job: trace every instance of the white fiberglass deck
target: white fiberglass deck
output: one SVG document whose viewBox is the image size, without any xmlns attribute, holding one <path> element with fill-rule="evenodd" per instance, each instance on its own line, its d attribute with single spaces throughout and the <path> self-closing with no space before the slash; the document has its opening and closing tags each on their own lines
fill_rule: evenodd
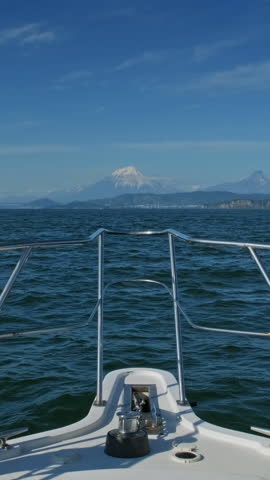
<svg viewBox="0 0 270 480">
<path fill-rule="evenodd" d="M 269 480 L 270 472 L 270 440 L 261 436 L 236 432 L 208 424 L 197 417 L 188 405 L 181 406 L 177 404 L 178 394 L 178 386 L 173 374 L 160 370 L 135 368 L 113 371 L 105 377 L 103 384 L 103 394 L 106 405 L 101 407 L 93 405 L 87 417 L 79 422 L 67 427 L 8 441 L 12 448 L 0 450 L 0 480 L 46 480 L 57 479 L 62 480 L 119 479 L 134 479 L 145 475 L 150 478 L 186 479 L 203 480 L 248 479 Z M 153 400 L 163 419 L 163 435 L 149 435 L 150 454 L 139 458 L 113 458 L 104 453 L 107 431 L 119 427 L 117 413 L 127 409 L 125 391 L 128 385 L 155 385 L 156 394 Z M 192 463 L 185 463 L 175 459 L 175 453 L 182 450 L 193 451 L 202 456 L 200 460 Z"/>
</svg>

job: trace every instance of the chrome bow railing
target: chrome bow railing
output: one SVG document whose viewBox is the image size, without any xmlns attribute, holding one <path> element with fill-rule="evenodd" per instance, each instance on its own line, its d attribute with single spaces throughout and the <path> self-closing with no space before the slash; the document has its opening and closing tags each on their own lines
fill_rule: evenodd
<svg viewBox="0 0 270 480">
<path fill-rule="evenodd" d="M 265 337 L 270 338 L 270 333 L 233 330 L 219 328 L 215 328 L 199 325 L 192 321 L 180 304 L 178 288 L 175 249 L 175 239 L 194 244 L 198 244 L 215 247 L 233 247 L 247 249 L 269 287 L 270 287 L 270 279 L 256 251 L 260 249 L 270 250 L 270 245 L 244 242 L 239 242 L 219 241 L 195 238 L 184 234 L 173 229 L 169 229 L 158 231 L 146 230 L 148 231 L 133 231 L 129 232 L 121 231 L 114 231 L 101 228 L 88 237 L 83 239 L 67 240 L 0 246 L 0 251 L 17 250 L 22 250 L 21 256 L 5 286 L 0 296 L 0 309 L 1 309 L 17 277 L 29 258 L 33 249 L 46 248 L 76 246 L 85 246 L 91 243 L 93 240 L 98 239 L 98 296 L 97 301 L 88 319 L 83 323 L 61 327 L 12 332 L 0 335 L 0 340 L 21 336 L 30 336 L 36 334 L 66 331 L 83 327 L 88 325 L 97 312 L 98 313 L 97 346 L 97 386 L 96 405 L 103 406 L 103 394 L 102 390 L 103 372 L 103 306 L 105 294 L 110 287 L 118 283 L 135 282 L 147 282 L 162 286 L 173 299 L 176 340 L 177 366 L 179 390 L 179 404 L 186 404 L 184 377 L 182 345 L 182 334 L 181 315 L 191 327 L 196 329 L 215 332 L 232 333 Z M 171 268 L 171 290 L 166 284 L 150 279 L 131 279 L 108 283 L 104 287 L 104 238 L 105 234 L 114 235 L 141 235 L 168 236 Z"/>
</svg>

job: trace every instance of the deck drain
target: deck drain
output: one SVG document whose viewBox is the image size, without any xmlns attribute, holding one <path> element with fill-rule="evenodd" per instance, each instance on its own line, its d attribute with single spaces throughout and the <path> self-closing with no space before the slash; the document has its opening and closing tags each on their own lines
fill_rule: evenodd
<svg viewBox="0 0 270 480">
<path fill-rule="evenodd" d="M 174 451 L 172 457 L 175 461 L 183 463 L 189 463 L 196 462 L 202 459 L 202 455 L 191 449 L 179 449 Z"/>
</svg>

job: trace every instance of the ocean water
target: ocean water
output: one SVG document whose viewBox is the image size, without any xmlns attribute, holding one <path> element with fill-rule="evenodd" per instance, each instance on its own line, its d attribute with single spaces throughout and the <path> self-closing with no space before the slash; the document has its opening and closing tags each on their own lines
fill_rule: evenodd
<svg viewBox="0 0 270 480">
<path fill-rule="evenodd" d="M 27 425 L 32 433 L 62 426 L 80 419 L 87 413 L 95 396 L 96 374 L 96 318 L 88 327 L 78 328 L 70 332 L 11 339 L 0 342 L 0 431 Z M 269 395 L 270 339 L 198 331 L 192 329 L 183 321 L 184 359 L 187 396 L 190 401 L 197 401 L 196 413 L 205 420 L 234 429 L 249 431 L 250 424 L 269 428 Z M 120 211 L 0 210 L 0 244 L 86 237 L 100 227 L 124 230 L 158 229 L 173 228 L 187 234 L 203 238 L 270 243 L 270 211 L 247 211 L 187 210 L 126 210 Z M 176 245 L 179 287 L 182 305 L 193 320 L 203 325 L 266 332 L 270 331 L 269 289 L 247 251 L 242 249 L 194 246 L 178 241 Z M 72 323 L 75 327 L 89 316 L 97 297 L 97 241 L 87 246 L 43 249 L 35 250 L 18 279 L 0 314 L 0 333 L 29 328 L 53 327 Z M 104 372 L 123 367 L 146 366 L 168 370 L 176 375 L 176 361 L 173 310 L 170 298 L 158 286 L 125 284 L 113 287 L 106 295 L 104 321 Z M 170 284 L 169 251 L 167 237 L 143 237 L 105 236 L 105 281 L 147 277 Z M 18 252 L 0 252 L 0 287 L 3 287 L 18 258 Z M 260 255 L 270 270 L 270 252 Z"/>
</svg>

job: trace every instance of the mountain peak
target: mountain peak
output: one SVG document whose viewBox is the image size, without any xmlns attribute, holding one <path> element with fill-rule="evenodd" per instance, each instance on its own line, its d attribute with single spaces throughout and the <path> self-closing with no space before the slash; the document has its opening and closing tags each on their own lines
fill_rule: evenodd
<svg viewBox="0 0 270 480">
<path fill-rule="evenodd" d="M 117 186 L 128 186 L 132 187 L 139 188 L 143 185 L 147 185 L 151 183 L 148 178 L 143 175 L 136 167 L 132 166 L 128 166 L 115 170 L 112 174 L 113 181 L 116 187 Z"/>
<path fill-rule="evenodd" d="M 256 170 L 249 176 L 247 180 L 255 182 L 258 184 L 263 185 L 269 182 L 269 179 L 267 178 L 262 170 Z"/>
<path fill-rule="evenodd" d="M 126 167 L 120 168 L 114 171 L 112 174 L 113 177 L 123 176 L 128 175 L 143 176 L 143 175 L 136 167 L 132 166 L 128 166 Z"/>
<path fill-rule="evenodd" d="M 270 179 L 266 177 L 262 170 L 256 170 L 249 176 L 243 179 L 238 182 L 234 182 L 217 185 L 213 187 L 208 187 L 207 191 L 208 190 L 218 190 L 227 191 L 235 193 L 241 193 L 245 194 L 254 193 L 270 194 Z"/>
</svg>

